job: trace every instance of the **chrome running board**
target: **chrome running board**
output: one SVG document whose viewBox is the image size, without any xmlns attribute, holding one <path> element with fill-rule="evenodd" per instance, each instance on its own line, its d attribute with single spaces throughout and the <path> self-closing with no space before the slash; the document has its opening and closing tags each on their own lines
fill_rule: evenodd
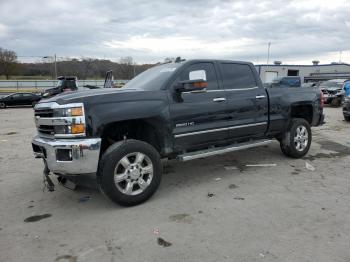
<svg viewBox="0 0 350 262">
<path fill-rule="evenodd" d="M 255 147 L 267 145 L 267 144 L 271 143 L 271 140 L 257 140 L 255 141 L 240 143 L 235 144 L 223 147 L 216 147 L 204 150 L 197 151 L 183 154 L 178 156 L 178 160 L 183 161 L 187 161 L 196 159 L 201 158 L 217 155 L 226 153 L 236 151 L 247 149 Z"/>
</svg>

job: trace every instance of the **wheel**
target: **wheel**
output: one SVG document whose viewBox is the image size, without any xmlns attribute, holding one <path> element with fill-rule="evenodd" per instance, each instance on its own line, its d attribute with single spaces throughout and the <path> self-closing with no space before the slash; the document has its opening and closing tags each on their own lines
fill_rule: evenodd
<svg viewBox="0 0 350 262">
<path fill-rule="evenodd" d="M 110 146 L 103 155 L 99 163 L 98 180 L 99 188 L 108 198 L 117 203 L 124 206 L 131 206 L 139 204 L 150 198 L 155 192 L 160 184 L 162 172 L 160 156 L 156 149 L 149 144 L 138 140 L 125 140 L 116 143 Z"/>
<path fill-rule="evenodd" d="M 342 101 L 341 98 L 336 97 L 338 98 L 333 98 L 331 102 L 331 106 L 338 107 L 340 106 Z"/>
<path fill-rule="evenodd" d="M 305 119 L 298 118 L 294 118 L 290 122 L 286 131 L 283 135 L 283 139 L 281 140 L 280 145 L 282 152 L 287 156 L 295 158 L 300 158 L 304 156 L 309 150 L 311 144 L 312 136 L 310 125 Z"/>
<path fill-rule="evenodd" d="M 344 114 L 344 120 L 346 121 L 350 121 L 350 116 L 345 116 Z"/>
<path fill-rule="evenodd" d="M 0 102 L 0 108 L 5 109 L 6 108 L 6 104 L 4 102 Z"/>
</svg>

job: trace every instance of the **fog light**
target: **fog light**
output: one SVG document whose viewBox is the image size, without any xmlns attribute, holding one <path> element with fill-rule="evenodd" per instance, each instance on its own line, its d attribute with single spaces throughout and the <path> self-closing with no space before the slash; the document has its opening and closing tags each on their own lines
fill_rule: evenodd
<svg viewBox="0 0 350 262">
<path fill-rule="evenodd" d="M 56 149 L 56 157 L 57 161 L 72 161 L 72 150 L 70 149 Z"/>
</svg>

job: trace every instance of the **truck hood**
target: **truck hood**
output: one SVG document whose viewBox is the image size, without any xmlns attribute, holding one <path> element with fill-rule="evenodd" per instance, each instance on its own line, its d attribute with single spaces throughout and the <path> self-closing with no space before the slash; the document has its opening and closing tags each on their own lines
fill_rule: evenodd
<svg viewBox="0 0 350 262">
<path fill-rule="evenodd" d="M 59 104 L 64 104 L 72 102 L 76 102 L 79 100 L 84 100 L 92 97 L 107 96 L 113 95 L 116 94 L 121 94 L 130 93 L 138 91 L 142 91 L 144 90 L 129 88 L 108 88 L 104 89 L 96 89 L 86 90 L 67 92 L 59 94 L 53 97 L 48 99 L 44 99 L 39 102 L 43 103 L 50 102 L 55 102 Z"/>
<path fill-rule="evenodd" d="M 333 91 L 342 90 L 342 88 L 336 87 L 329 87 L 321 86 L 319 87 L 323 90 Z"/>
</svg>

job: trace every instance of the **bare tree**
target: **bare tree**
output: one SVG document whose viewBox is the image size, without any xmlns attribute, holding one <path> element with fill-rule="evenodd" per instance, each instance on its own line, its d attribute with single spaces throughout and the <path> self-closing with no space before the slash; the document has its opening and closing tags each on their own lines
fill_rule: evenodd
<svg viewBox="0 0 350 262">
<path fill-rule="evenodd" d="M 131 79 L 136 75 L 135 66 L 134 62 L 132 57 L 128 56 L 129 57 L 124 57 L 120 59 L 119 64 L 120 76 L 121 74 L 122 79 Z"/>
<path fill-rule="evenodd" d="M 17 56 L 15 52 L 10 50 L 4 49 L 0 47 L 0 75 L 5 75 L 7 80 L 8 78 L 9 80 L 10 75 L 14 75 L 17 72 L 19 65 L 17 62 Z"/>
</svg>

